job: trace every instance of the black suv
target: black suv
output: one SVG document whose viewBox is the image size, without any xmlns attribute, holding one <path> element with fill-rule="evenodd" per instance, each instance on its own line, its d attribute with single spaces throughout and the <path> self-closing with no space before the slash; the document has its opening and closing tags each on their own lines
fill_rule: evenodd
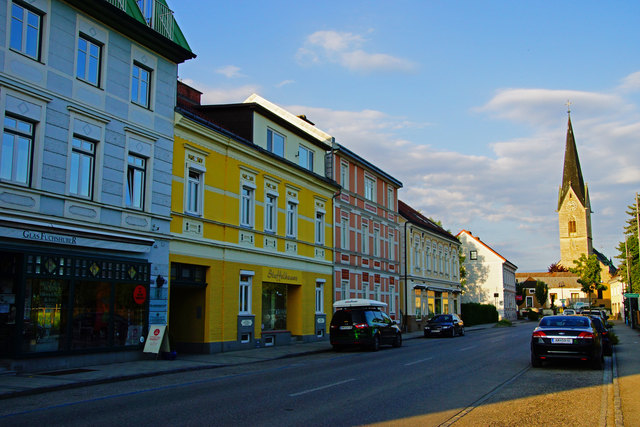
<svg viewBox="0 0 640 427">
<path fill-rule="evenodd" d="M 395 347 L 400 347 L 402 344 L 402 334 L 400 329 L 395 322 L 384 312 L 377 307 L 347 307 L 337 310 L 333 316 L 330 327 L 330 341 L 334 349 L 338 350 L 345 346 L 356 345 L 367 347 L 373 351 L 377 351 L 381 345 L 386 344 Z"/>
</svg>

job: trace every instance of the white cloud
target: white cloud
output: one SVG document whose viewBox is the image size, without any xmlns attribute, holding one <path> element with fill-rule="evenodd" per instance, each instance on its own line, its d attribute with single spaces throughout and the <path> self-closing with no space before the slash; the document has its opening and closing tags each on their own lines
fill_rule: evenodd
<svg viewBox="0 0 640 427">
<path fill-rule="evenodd" d="M 275 85 L 278 88 L 280 88 L 290 84 L 294 84 L 296 82 L 293 80 L 284 80 Z"/>
<path fill-rule="evenodd" d="M 231 65 L 227 65 L 227 66 L 220 67 L 216 69 L 216 73 L 226 76 L 228 78 L 234 78 L 243 77 L 244 75 L 240 73 L 240 68 L 236 66 Z"/>
<path fill-rule="evenodd" d="M 299 48 L 296 56 L 299 63 L 305 65 L 313 65 L 323 63 L 329 63 L 338 64 L 352 71 L 366 72 L 379 70 L 409 72 L 414 70 L 416 66 L 413 62 L 384 53 L 370 53 L 361 48 L 367 41 L 363 36 L 346 32 L 328 31 L 318 31 L 308 36 L 303 46 Z"/>
<path fill-rule="evenodd" d="M 640 71 L 628 75 L 624 78 L 618 88 L 620 90 L 624 92 L 635 92 L 640 90 Z"/>
</svg>

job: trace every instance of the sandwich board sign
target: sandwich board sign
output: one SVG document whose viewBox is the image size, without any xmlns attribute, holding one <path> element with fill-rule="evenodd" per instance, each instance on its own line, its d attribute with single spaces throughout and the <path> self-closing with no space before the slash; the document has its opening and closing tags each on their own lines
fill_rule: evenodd
<svg viewBox="0 0 640 427">
<path fill-rule="evenodd" d="M 168 339 L 165 333 L 166 329 L 166 325 L 150 325 L 148 334 L 144 348 L 143 353 L 152 353 L 159 354 L 160 351 L 166 352 L 170 351 Z"/>
</svg>

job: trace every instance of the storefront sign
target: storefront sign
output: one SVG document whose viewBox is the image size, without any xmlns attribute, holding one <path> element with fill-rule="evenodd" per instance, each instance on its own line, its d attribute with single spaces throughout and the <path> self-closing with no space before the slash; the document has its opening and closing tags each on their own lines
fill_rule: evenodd
<svg viewBox="0 0 640 427">
<path fill-rule="evenodd" d="M 300 273 L 296 271 L 280 269 L 267 268 L 263 270 L 263 281 L 268 282 L 280 283 L 301 284 Z"/>
<path fill-rule="evenodd" d="M 169 351 L 169 347 L 168 342 L 165 337 L 165 333 L 166 325 L 150 325 L 149 331 L 143 351 L 146 353 L 158 353 L 161 351 Z"/>
<path fill-rule="evenodd" d="M 61 244 L 73 245 L 77 245 L 77 237 L 73 236 L 64 235 L 37 231 L 28 230 L 24 230 L 22 233 L 22 237 L 27 240 L 38 241 Z"/>
<path fill-rule="evenodd" d="M 139 285 L 134 288 L 133 294 L 133 298 L 136 304 L 140 305 L 144 303 L 146 300 L 147 296 L 147 292 L 145 287 L 141 285 Z"/>
</svg>

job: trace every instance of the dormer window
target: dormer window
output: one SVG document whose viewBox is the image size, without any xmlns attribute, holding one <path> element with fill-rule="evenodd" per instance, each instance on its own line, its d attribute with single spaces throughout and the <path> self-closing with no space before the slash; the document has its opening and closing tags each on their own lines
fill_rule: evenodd
<svg viewBox="0 0 640 427">
<path fill-rule="evenodd" d="M 267 129 L 267 150 L 281 157 L 284 157 L 284 151 L 285 139 L 284 135 L 280 134 L 272 129 Z"/>
</svg>

